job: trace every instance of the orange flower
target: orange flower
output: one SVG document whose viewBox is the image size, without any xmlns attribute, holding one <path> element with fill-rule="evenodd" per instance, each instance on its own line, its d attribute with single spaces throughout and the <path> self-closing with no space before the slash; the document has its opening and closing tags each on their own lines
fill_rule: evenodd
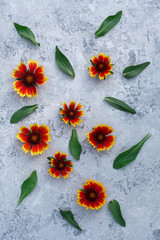
<svg viewBox="0 0 160 240">
<path fill-rule="evenodd" d="M 26 127 L 24 126 L 20 127 L 21 134 L 20 132 L 19 134 L 18 132 L 17 137 L 20 141 L 26 143 L 22 146 L 22 150 L 26 153 L 30 151 L 31 149 L 31 155 L 36 155 L 44 153 L 44 149 L 48 149 L 49 148 L 49 144 L 47 142 L 51 141 L 50 135 L 49 132 L 50 130 L 48 126 L 44 125 L 43 124 L 38 127 L 37 123 L 32 125 L 30 125 L 30 130 Z"/>
<path fill-rule="evenodd" d="M 69 108 L 65 102 L 63 104 L 62 102 L 64 109 L 60 109 L 60 115 L 61 113 L 63 117 L 62 120 L 67 124 L 69 121 L 69 124 L 73 125 L 75 127 L 77 123 L 79 126 L 79 122 L 81 122 L 83 121 L 79 118 L 84 115 L 84 111 L 79 111 L 82 107 L 81 103 L 79 103 L 76 107 L 76 102 L 71 101 L 69 106 Z"/>
<path fill-rule="evenodd" d="M 93 181 L 91 178 L 89 181 L 88 179 L 84 185 L 83 184 L 83 189 L 79 190 L 78 191 L 77 197 L 78 199 L 77 201 L 79 206 L 83 206 L 84 207 L 88 210 L 88 208 L 92 209 L 93 210 L 97 210 L 103 206 L 106 202 L 107 195 L 105 189 L 103 185 L 97 181 Z"/>
<path fill-rule="evenodd" d="M 89 67 L 89 72 L 91 77 L 95 77 L 98 73 L 99 74 L 99 78 L 102 79 L 108 78 L 107 77 L 107 75 L 113 74 L 112 72 L 113 66 L 110 61 L 111 61 L 109 56 L 107 55 L 103 55 L 103 53 L 99 53 L 101 54 L 98 54 L 98 58 L 94 56 L 91 60 L 90 60 L 93 66 Z"/>
<path fill-rule="evenodd" d="M 49 157 L 48 159 L 50 160 L 49 165 L 50 163 L 52 167 L 48 170 L 49 174 L 55 178 L 56 177 L 57 179 L 62 175 L 64 179 L 69 176 L 68 173 L 71 173 L 73 168 L 72 168 L 73 166 L 72 161 L 66 159 L 67 155 L 66 153 L 62 153 L 61 155 L 60 151 L 54 154 L 54 157 Z"/>
<path fill-rule="evenodd" d="M 36 97 L 37 93 L 37 84 L 40 85 L 44 84 L 47 80 L 43 72 L 45 67 L 41 66 L 38 67 L 38 61 L 34 61 L 29 60 L 29 68 L 28 70 L 25 64 L 21 62 L 19 66 L 17 65 L 18 70 L 16 70 L 14 69 L 12 76 L 14 78 L 16 78 L 16 80 L 13 84 L 14 86 L 14 90 L 17 91 L 17 94 L 20 94 L 21 97 L 27 96 L 31 98 L 31 96 Z"/>
<path fill-rule="evenodd" d="M 97 146 L 97 151 L 103 150 L 104 152 L 105 148 L 108 150 L 115 144 L 115 136 L 109 134 L 113 132 L 114 130 L 113 128 L 107 125 L 103 124 L 101 125 L 95 126 L 92 132 L 88 133 L 87 136 L 89 143 L 91 143 L 94 147 L 95 149 Z"/>
</svg>

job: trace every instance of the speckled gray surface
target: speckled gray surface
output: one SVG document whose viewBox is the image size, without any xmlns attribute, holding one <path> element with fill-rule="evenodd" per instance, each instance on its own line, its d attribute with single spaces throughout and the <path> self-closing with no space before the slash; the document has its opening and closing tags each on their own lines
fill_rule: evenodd
<svg viewBox="0 0 160 240">
<path fill-rule="evenodd" d="M 0 34 L 1 35 L 0 46 L 1 56 L 0 61 L 1 85 L 0 92 L 1 96 L 0 107 L 1 144 L 0 159 L 0 240 L 118 240 L 160 240 L 160 181 L 159 142 L 160 126 L 159 121 L 160 113 L 159 109 L 160 93 L 159 77 L 160 73 L 160 33 L 159 29 L 160 19 L 160 0 L 116 0 L 112 1 L 104 0 L 77 1 L 71 0 L 48 0 L 26 1 L 14 0 L 8 1 L 0 0 L 1 23 Z M 119 226 L 113 219 L 107 205 L 97 212 L 88 210 L 78 206 L 76 202 L 76 192 L 88 178 L 96 179 L 106 185 L 108 200 L 117 199 L 121 206 L 123 214 L 127 224 L 126 228 Z M 13 90 L 13 79 L 11 75 L 13 68 L 23 60 L 26 64 L 30 58 L 38 61 L 45 66 L 45 73 L 49 81 L 38 89 L 38 96 L 34 99 L 22 99 Z M 21 150 L 22 144 L 16 139 L 16 135 L 21 125 L 29 125 L 36 122 L 40 124 L 48 124 L 51 130 L 52 140 L 50 144 L 50 149 L 41 156 L 32 157 Z M 84 104 L 85 115 L 83 121 L 77 129 L 79 137 L 83 150 L 80 161 L 75 161 L 69 153 L 68 144 L 71 134 L 72 127 L 66 125 L 60 121 L 58 110 L 64 100 L 68 103 L 71 99 Z M 110 151 L 97 153 L 86 140 L 86 133 L 99 123 L 105 123 L 115 128 L 116 144 Z M 53 155 L 56 150 L 65 151 L 74 162 L 74 171 L 67 180 L 55 180 L 49 176 L 47 156 Z M 90 78 L 88 72 L 89 61 L 92 56 L 102 52 L 109 55 L 114 63 L 114 74 L 105 81 Z M 114 170 L 112 166 L 114 158 L 122 151 L 127 149 L 142 139 L 149 131 L 152 135 L 145 144 L 134 162 L 119 170 Z M 95 39 L 94 33 L 105 18 L 120 10 L 124 12 L 119 24 L 102 38 Z M 73 65 L 76 73 L 74 80 L 59 70 L 54 59 L 55 48 L 56 44 L 65 53 Z M 33 192 L 24 200 L 20 206 L 16 205 L 19 197 L 21 184 L 30 174 L 36 168 L 38 175 L 38 184 Z M 22 106 L 36 103 L 40 104 L 37 111 L 17 124 L 11 125 L 9 121 L 12 114 Z M 139 63 L 150 60 L 150 66 L 142 73 L 134 79 L 128 80 L 122 77 L 122 71 L 126 66 Z M 103 100 L 105 96 L 117 97 L 125 101 L 136 109 L 137 114 L 133 115 L 114 109 Z M 19 36 L 13 26 L 13 22 L 28 26 L 35 34 L 37 41 L 41 43 L 40 48 Z M 59 213 L 58 208 L 72 210 L 78 223 L 84 230 L 79 232 L 63 220 Z"/>
</svg>

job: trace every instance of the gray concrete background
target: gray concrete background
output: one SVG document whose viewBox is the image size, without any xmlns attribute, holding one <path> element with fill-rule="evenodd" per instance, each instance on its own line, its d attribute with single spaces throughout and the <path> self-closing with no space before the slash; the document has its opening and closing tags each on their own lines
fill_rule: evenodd
<svg viewBox="0 0 160 240">
<path fill-rule="evenodd" d="M 48 0 L 26 1 L 14 0 L 8 1 L 0 0 L 1 23 L 0 34 L 0 66 L 1 85 L 0 92 L 1 99 L 0 104 L 1 147 L 0 156 L 0 240 L 123 240 L 160 240 L 160 182 L 159 141 L 160 128 L 159 121 L 160 113 L 159 109 L 160 93 L 159 77 L 160 73 L 160 30 L 160 2 L 156 0 L 116 0 L 112 1 L 104 0 L 79 0 Z M 88 210 L 78 206 L 76 200 L 76 194 L 88 177 L 103 183 L 107 187 L 108 201 L 115 198 L 119 201 L 127 225 L 124 229 L 116 223 L 110 213 L 107 205 L 97 212 Z M 48 78 L 47 83 L 38 89 L 38 96 L 34 99 L 22 98 L 14 92 L 12 84 L 14 80 L 11 76 L 12 70 L 23 60 L 26 64 L 30 58 L 37 60 L 46 67 L 45 73 Z M 49 150 L 42 155 L 33 157 L 29 154 L 25 154 L 21 149 L 22 145 L 16 136 L 20 126 L 24 125 L 28 126 L 34 122 L 50 125 L 52 139 Z M 61 122 L 58 112 L 63 101 L 69 103 L 70 99 L 84 104 L 85 115 L 83 121 L 77 129 L 79 137 L 83 150 L 80 161 L 76 161 L 69 153 L 68 145 L 71 134 L 72 127 Z M 86 140 L 86 133 L 90 132 L 92 127 L 100 123 L 105 123 L 115 128 L 116 144 L 110 151 L 97 153 Z M 59 150 L 68 153 L 68 158 L 72 159 L 74 164 L 74 171 L 67 180 L 51 178 L 47 172 L 49 168 L 47 157 L 52 155 Z M 110 76 L 106 81 L 90 78 L 88 71 L 90 64 L 90 58 L 100 52 L 110 55 L 114 68 L 114 75 Z M 113 161 L 118 154 L 137 143 L 149 132 L 152 134 L 141 150 L 136 160 L 121 170 L 114 170 L 112 166 Z M 123 11 L 122 19 L 118 25 L 102 38 L 96 39 L 94 33 L 105 18 L 119 11 Z M 54 58 L 56 44 L 70 60 L 75 70 L 76 76 L 74 80 L 59 70 Z M 34 191 L 24 200 L 20 206 L 16 206 L 20 193 L 21 184 L 36 168 L 38 175 L 38 183 Z M 39 103 L 39 109 L 34 113 L 15 125 L 9 123 L 11 115 L 22 106 Z M 138 114 L 134 115 L 117 110 L 108 105 L 104 100 L 105 95 L 122 99 L 136 109 Z M 122 71 L 127 66 L 140 63 L 150 61 L 150 66 L 136 78 L 128 80 L 122 77 Z M 37 41 L 41 43 L 40 48 L 18 35 L 14 27 L 13 22 L 28 26 L 35 34 Z M 58 208 L 69 209 L 73 212 L 77 221 L 82 228 L 83 232 L 78 231 L 64 221 L 59 214 Z"/>
</svg>

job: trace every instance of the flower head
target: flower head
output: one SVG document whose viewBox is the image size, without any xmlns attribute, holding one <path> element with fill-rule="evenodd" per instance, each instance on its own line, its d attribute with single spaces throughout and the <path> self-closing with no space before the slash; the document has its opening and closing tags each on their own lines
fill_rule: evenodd
<svg viewBox="0 0 160 240">
<path fill-rule="evenodd" d="M 22 146 L 22 150 L 26 153 L 30 151 L 31 149 L 31 155 L 36 155 L 44 153 L 44 149 L 48 149 L 49 148 L 49 144 L 47 142 L 51 141 L 50 135 L 49 132 L 50 130 L 48 126 L 44 125 L 43 124 L 38 127 L 37 123 L 36 124 L 30 125 L 30 129 L 24 126 L 20 127 L 20 130 L 21 132 L 17 134 L 17 137 L 20 141 L 26 143 Z"/>
<path fill-rule="evenodd" d="M 65 102 L 63 104 L 62 102 L 64 109 L 60 109 L 60 115 L 61 113 L 63 117 L 62 120 L 67 124 L 69 121 L 69 124 L 73 125 L 75 127 L 77 123 L 79 126 L 79 122 L 82 122 L 83 121 L 79 118 L 84 115 L 84 111 L 80 111 L 80 109 L 81 109 L 83 105 L 82 106 L 80 102 L 76 107 L 76 102 L 71 101 L 69 106 L 69 108 Z"/>
<path fill-rule="evenodd" d="M 112 127 L 104 124 L 93 127 L 93 132 L 87 133 L 87 139 L 93 146 L 95 149 L 97 146 L 97 151 L 101 151 L 100 150 L 104 151 L 106 147 L 107 151 L 108 150 L 115 144 L 115 136 L 109 134 L 113 132 L 115 130 Z"/>
<path fill-rule="evenodd" d="M 85 184 L 83 185 L 83 189 L 79 190 L 78 189 L 77 199 L 78 197 L 77 203 L 78 201 L 78 205 L 85 207 L 87 209 L 89 208 L 93 210 L 97 210 L 103 206 L 106 202 L 107 195 L 105 189 L 103 185 L 97 181 L 93 181 L 91 178 L 91 180 L 87 180 Z"/>
<path fill-rule="evenodd" d="M 92 64 L 91 68 L 90 66 L 89 68 L 89 72 L 91 77 L 95 77 L 98 73 L 100 79 L 104 79 L 108 77 L 106 76 L 112 74 L 113 65 L 112 65 L 110 61 L 111 61 L 109 56 L 107 55 L 103 55 L 103 53 L 99 53 L 101 54 L 98 54 L 98 58 L 95 56 L 90 60 Z"/>
<path fill-rule="evenodd" d="M 12 76 L 12 77 L 16 79 L 16 80 L 13 84 L 14 86 L 14 90 L 17 91 L 17 94 L 20 94 L 21 97 L 27 96 L 30 97 L 33 95 L 33 97 L 36 97 L 37 93 L 37 84 L 40 85 L 44 84 L 47 80 L 43 72 L 45 67 L 41 66 L 38 67 L 38 61 L 30 60 L 29 61 L 29 68 L 28 70 L 25 64 L 21 62 L 19 66 L 17 65 L 18 70 L 16 70 L 14 69 Z"/>
<path fill-rule="evenodd" d="M 71 173 L 73 168 L 72 168 L 73 166 L 72 161 L 66 159 L 67 155 L 66 153 L 62 153 L 61 155 L 60 151 L 54 154 L 54 157 L 49 158 L 47 158 L 51 161 L 49 162 L 52 167 L 48 170 L 49 174 L 55 178 L 56 177 L 57 179 L 62 175 L 64 179 L 69 176 L 68 173 Z"/>
</svg>

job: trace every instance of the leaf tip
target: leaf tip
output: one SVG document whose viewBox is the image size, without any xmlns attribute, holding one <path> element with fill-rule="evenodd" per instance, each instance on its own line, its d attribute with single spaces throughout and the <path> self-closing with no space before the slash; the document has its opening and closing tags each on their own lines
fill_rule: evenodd
<svg viewBox="0 0 160 240">
<path fill-rule="evenodd" d="M 21 200 L 20 198 L 17 204 L 19 206 L 21 202 Z"/>
</svg>

